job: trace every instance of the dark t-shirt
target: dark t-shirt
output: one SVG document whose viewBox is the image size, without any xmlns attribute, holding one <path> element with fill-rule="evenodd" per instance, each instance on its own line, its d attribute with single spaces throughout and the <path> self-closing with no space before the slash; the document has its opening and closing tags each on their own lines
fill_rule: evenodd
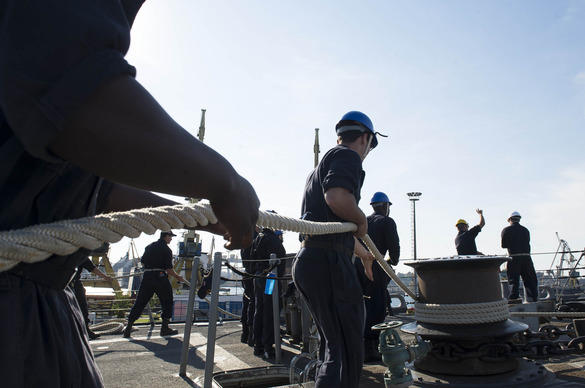
<svg viewBox="0 0 585 388">
<path fill-rule="evenodd" d="M 146 269 L 162 269 L 164 270 L 172 268 L 172 252 L 165 240 L 160 239 L 152 243 L 147 246 L 141 260 L 141 262 Z"/>
<path fill-rule="evenodd" d="M 346 221 L 334 214 L 325 201 L 325 193 L 328 189 L 336 187 L 344 188 L 354 195 L 357 204 L 360 199 L 360 191 L 366 174 L 362 169 L 362 162 L 360 156 L 354 151 L 345 145 L 337 145 L 326 153 L 319 164 L 312 172 L 307 179 L 302 206 L 302 212 L 303 218 L 310 221 L 329 222 L 342 222 Z M 352 233 L 343 233 L 311 236 L 311 240 L 324 240 L 344 245 L 353 251 L 354 241 Z"/>
<path fill-rule="evenodd" d="M 37 2 L 5 0 L 0 7 L 0 109 L 0 213 L 0 230 L 20 229 L 27 226 L 67 219 L 74 219 L 101 212 L 105 205 L 111 188 L 111 184 L 58 158 L 48 150 L 50 144 L 80 105 L 107 80 L 120 74 L 135 75 L 135 69 L 124 60 L 130 40 L 130 25 L 143 1 L 125 0 L 118 2 L 69 1 L 61 0 Z M 67 257 L 55 256 L 47 260 L 58 268 L 73 270 L 86 258 L 89 251 L 82 249 Z M 20 268 L 31 265 L 20 264 Z"/>
<path fill-rule="evenodd" d="M 481 230 L 481 228 L 477 225 L 466 231 L 460 231 L 457 235 L 455 239 L 455 243 L 458 255 L 477 255 L 478 253 L 475 241 L 475 239 Z"/>
<path fill-rule="evenodd" d="M 368 234 L 376 247 L 384 257 L 388 251 L 389 252 L 390 260 L 392 265 L 397 265 L 399 261 L 400 253 L 399 237 L 398 236 L 396 224 L 392 218 L 376 212 L 367 217 L 368 223 Z"/>
<path fill-rule="evenodd" d="M 524 254 L 530 254 L 531 249 L 530 244 L 530 234 L 528 229 L 518 223 L 514 223 L 509 226 L 505 227 L 502 231 L 501 235 L 502 245 L 501 243 L 502 248 L 507 248 L 510 255 L 526 253 Z"/>
<path fill-rule="evenodd" d="M 254 267 L 256 271 L 261 271 L 270 267 L 268 260 L 273 252 L 276 256 L 276 258 L 281 258 L 285 256 L 286 252 L 282 242 L 278 236 L 271 230 L 265 228 L 255 239 L 252 245 L 251 259 L 256 260 L 264 260 L 262 261 L 254 261 L 255 265 Z M 282 276 L 284 272 L 285 262 L 281 261 L 277 271 L 278 276 Z"/>
</svg>

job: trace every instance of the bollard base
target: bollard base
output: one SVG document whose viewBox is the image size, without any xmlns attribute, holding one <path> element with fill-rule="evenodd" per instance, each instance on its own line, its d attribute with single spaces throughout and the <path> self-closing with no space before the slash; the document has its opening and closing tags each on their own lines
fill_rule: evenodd
<svg viewBox="0 0 585 388">
<path fill-rule="evenodd" d="M 518 368 L 512 372 L 489 376 L 457 376 L 428 373 L 423 371 L 415 370 L 412 363 L 406 365 L 411 369 L 413 378 L 412 387 L 443 387 L 447 385 L 451 388 L 467 388 L 472 386 L 475 388 L 508 388 L 559 387 L 565 387 L 562 381 L 555 379 L 554 374 L 549 371 L 540 364 L 527 359 L 520 359 Z"/>
</svg>

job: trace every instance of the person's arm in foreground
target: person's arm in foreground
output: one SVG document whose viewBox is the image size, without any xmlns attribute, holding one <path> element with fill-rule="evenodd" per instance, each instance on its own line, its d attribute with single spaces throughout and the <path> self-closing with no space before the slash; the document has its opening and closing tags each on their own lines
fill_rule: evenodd
<svg viewBox="0 0 585 388">
<path fill-rule="evenodd" d="M 208 199 L 216 216 L 226 229 L 224 237 L 228 242 L 225 248 L 236 249 L 250 245 L 258 215 L 259 201 L 253 188 L 244 178 L 239 175 L 224 157 L 195 138 L 175 122 L 143 87 L 131 76 L 118 76 L 108 81 L 73 114 L 65 128 L 53 141 L 49 149 L 58 156 L 88 171 L 112 181 L 144 190 L 149 190 L 187 197 Z"/>
<path fill-rule="evenodd" d="M 150 207 L 171 206 L 179 204 L 169 199 L 157 195 L 147 190 L 142 190 L 118 184 L 114 184 L 104 212 L 119 212 Z M 219 235 L 225 235 L 226 231 L 225 227 L 219 222 L 215 224 L 210 223 L 205 226 L 199 225 L 193 229 L 210 232 Z"/>
</svg>

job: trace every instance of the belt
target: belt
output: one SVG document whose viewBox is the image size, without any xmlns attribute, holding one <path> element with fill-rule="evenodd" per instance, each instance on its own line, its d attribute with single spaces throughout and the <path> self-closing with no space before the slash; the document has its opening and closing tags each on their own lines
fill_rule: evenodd
<svg viewBox="0 0 585 388">
<path fill-rule="evenodd" d="M 76 268 L 68 268 L 53 263 L 49 260 L 43 261 L 31 264 L 29 263 L 21 263 L 9 270 L 7 272 L 51 288 L 63 290 L 73 279 L 76 273 Z"/>
<path fill-rule="evenodd" d="M 351 256 L 353 255 L 353 250 L 341 244 L 325 241 L 306 240 L 301 243 L 301 247 L 308 248 L 313 248 L 329 250 L 339 252 Z"/>
<path fill-rule="evenodd" d="M 150 269 L 144 269 L 143 271 L 145 275 L 149 272 L 156 274 L 160 277 L 166 276 L 167 274 L 165 269 L 159 268 L 152 268 Z"/>
</svg>

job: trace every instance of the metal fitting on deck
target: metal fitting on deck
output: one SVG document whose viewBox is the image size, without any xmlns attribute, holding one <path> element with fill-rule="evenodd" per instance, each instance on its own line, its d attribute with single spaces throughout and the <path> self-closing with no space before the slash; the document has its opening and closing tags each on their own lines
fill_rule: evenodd
<svg viewBox="0 0 585 388">
<path fill-rule="evenodd" d="M 384 363 L 388 368 L 384 376 L 384 380 L 386 388 L 395 387 L 412 381 L 412 377 L 410 369 L 406 368 L 405 363 L 424 358 L 428 353 L 432 347 L 429 341 L 424 341 L 418 336 L 416 336 L 416 343 L 412 345 L 407 345 L 404 343 L 395 329 L 401 326 L 403 322 L 393 321 L 372 326 L 372 329 L 381 331 L 379 339 L 379 349 Z"/>
</svg>

